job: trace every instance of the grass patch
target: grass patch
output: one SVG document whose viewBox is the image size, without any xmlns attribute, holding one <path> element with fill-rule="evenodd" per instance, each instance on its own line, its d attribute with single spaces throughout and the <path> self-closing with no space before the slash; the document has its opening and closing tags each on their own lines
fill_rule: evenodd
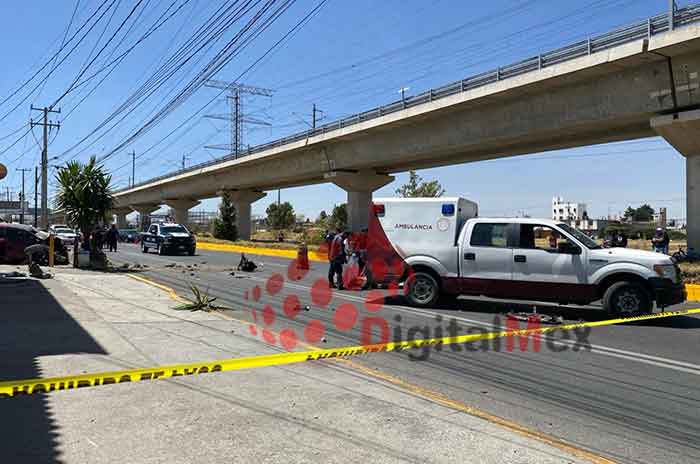
<svg viewBox="0 0 700 464">
<path fill-rule="evenodd" d="M 689 284 L 700 284 L 700 263 L 691 263 L 686 262 L 682 263 L 678 263 L 681 270 L 684 283 Z"/>
<path fill-rule="evenodd" d="M 201 311 L 210 312 L 210 311 L 230 309 L 226 307 L 212 304 L 218 299 L 215 297 L 211 297 L 207 294 L 202 293 L 196 285 L 191 285 L 190 287 L 193 294 L 194 300 L 190 302 L 172 308 L 176 310 Z"/>
</svg>

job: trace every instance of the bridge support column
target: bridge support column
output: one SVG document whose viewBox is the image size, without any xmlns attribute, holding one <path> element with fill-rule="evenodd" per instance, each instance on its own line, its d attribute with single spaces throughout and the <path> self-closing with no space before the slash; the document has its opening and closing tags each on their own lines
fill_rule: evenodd
<svg viewBox="0 0 700 464">
<path fill-rule="evenodd" d="M 339 187 L 347 191 L 348 196 L 347 207 L 349 229 L 353 232 L 357 232 L 367 228 L 368 224 L 373 192 L 393 181 L 395 177 L 384 174 L 379 174 L 371 170 L 354 172 L 334 171 L 325 174 L 325 178 Z"/>
<path fill-rule="evenodd" d="M 260 191 L 250 190 L 232 190 L 227 191 L 236 209 L 238 235 L 241 240 L 250 240 L 251 236 L 251 204 L 260 199 L 266 196 L 266 193 Z M 219 193 L 223 195 L 223 191 Z"/>
<path fill-rule="evenodd" d="M 129 209 L 116 209 L 111 212 L 116 216 L 116 224 L 118 229 L 125 229 L 128 227 L 127 220 L 127 215 L 132 211 Z"/>
<path fill-rule="evenodd" d="M 686 209 L 687 231 L 687 246 L 700 252 L 700 110 L 693 110 L 652 118 L 651 125 L 653 129 L 686 158 Z"/>
<path fill-rule="evenodd" d="M 176 223 L 188 226 L 188 213 L 190 209 L 200 204 L 201 202 L 197 200 L 189 199 L 166 199 L 165 204 L 170 207 L 174 210 L 174 219 Z"/>
<path fill-rule="evenodd" d="M 155 204 L 140 204 L 138 205 L 129 205 L 133 210 L 139 213 L 140 219 L 140 227 L 141 231 L 146 231 L 150 225 L 150 215 L 159 209 L 161 205 Z"/>
</svg>

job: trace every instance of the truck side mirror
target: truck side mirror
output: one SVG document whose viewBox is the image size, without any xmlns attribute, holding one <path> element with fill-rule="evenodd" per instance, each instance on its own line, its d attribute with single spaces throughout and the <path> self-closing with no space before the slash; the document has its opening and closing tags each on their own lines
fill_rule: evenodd
<svg viewBox="0 0 700 464">
<path fill-rule="evenodd" d="M 583 252 L 580 247 L 572 243 L 568 242 L 560 242 L 558 245 L 558 252 L 564 254 L 579 255 Z"/>
</svg>

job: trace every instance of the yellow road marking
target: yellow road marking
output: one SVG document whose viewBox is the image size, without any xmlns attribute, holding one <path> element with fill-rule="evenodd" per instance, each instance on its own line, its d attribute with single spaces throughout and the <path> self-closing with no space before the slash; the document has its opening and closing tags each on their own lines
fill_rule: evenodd
<svg viewBox="0 0 700 464">
<path fill-rule="evenodd" d="M 244 246 L 229 244 L 224 244 L 204 242 L 197 242 L 197 248 L 205 250 L 215 251 L 232 252 L 261 255 L 285 258 L 294 259 L 297 257 L 297 250 L 281 249 L 263 248 Z M 327 255 L 324 253 L 313 251 L 308 251 L 308 258 L 310 261 L 323 262 L 327 262 Z"/>
</svg>

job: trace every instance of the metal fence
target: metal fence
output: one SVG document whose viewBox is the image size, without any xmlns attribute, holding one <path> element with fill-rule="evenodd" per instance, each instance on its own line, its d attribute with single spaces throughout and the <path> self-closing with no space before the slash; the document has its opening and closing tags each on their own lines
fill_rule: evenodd
<svg viewBox="0 0 700 464">
<path fill-rule="evenodd" d="M 117 193 L 181 174 L 191 172 L 229 160 L 239 158 L 306 139 L 311 137 L 347 127 L 419 105 L 473 89 L 560 63 L 652 36 L 669 30 L 669 13 L 663 13 L 638 23 L 596 36 L 505 66 L 457 81 L 395 102 L 334 121 L 321 126 L 249 148 L 236 156 L 232 154 L 213 160 L 198 164 L 135 184 L 132 188 L 117 189 Z M 700 22 L 700 3 L 676 10 L 673 16 L 674 28 Z"/>
</svg>

